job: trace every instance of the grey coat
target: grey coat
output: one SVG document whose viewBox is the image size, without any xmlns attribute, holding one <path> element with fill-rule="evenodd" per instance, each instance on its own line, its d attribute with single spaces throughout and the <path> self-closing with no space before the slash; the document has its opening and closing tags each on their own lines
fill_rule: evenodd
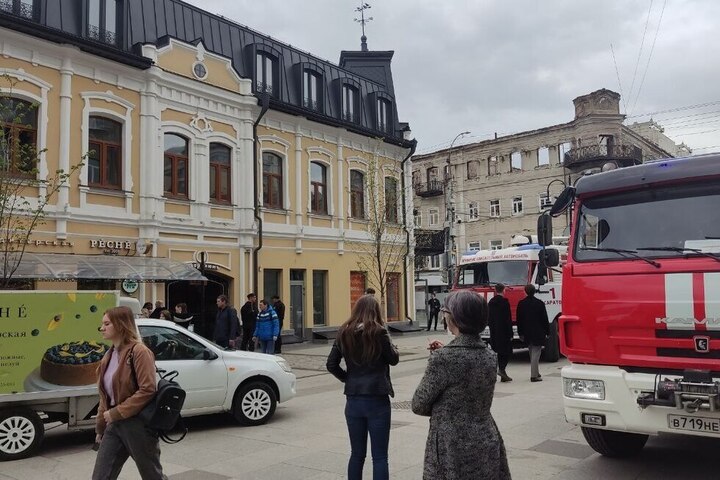
<svg viewBox="0 0 720 480">
<path fill-rule="evenodd" d="M 425 452 L 423 480 L 463 480 L 472 479 L 503 480 L 511 478 L 508 465 L 504 443 L 490 412 L 496 379 L 497 363 L 496 356 L 477 335 L 460 335 L 447 345 L 431 354 L 425 373 L 413 397 L 411 410 L 418 415 L 430 416 L 430 427 Z"/>
</svg>

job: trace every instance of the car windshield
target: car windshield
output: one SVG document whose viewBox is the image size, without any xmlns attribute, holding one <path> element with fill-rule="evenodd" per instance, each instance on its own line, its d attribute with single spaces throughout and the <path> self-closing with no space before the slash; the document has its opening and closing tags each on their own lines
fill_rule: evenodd
<svg viewBox="0 0 720 480">
<path fill-rule="evenodd" d="M 631 260 L 643 257 L 663 258 L 720 253 L 720 185 L 716 182 L 695 183 L 646 189 L 586 199 L 581 205 L 576 230 L 576 241 L 574 247 L 574 258 L 579 261 L 606 260 Z"/>
<path fill-rule="evenodd" d="M 506 285 L 525 285 L 528 281 L 528 261 L 524 260 L 514 260 L 510 261 L 498 261 L 477 263 L 464 265 L 460 267 L 458 278 L 458 286 L 484 286 L 493 285 L 497 283 L 502 283 Z"/>
</svg>

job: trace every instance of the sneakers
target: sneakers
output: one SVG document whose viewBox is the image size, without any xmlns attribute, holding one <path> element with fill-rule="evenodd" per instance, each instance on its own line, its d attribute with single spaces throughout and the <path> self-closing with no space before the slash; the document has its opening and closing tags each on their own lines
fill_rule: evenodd
<svg viewBox="0 0 720 480">
<path fill-rule="evenodd" d="M 542 377 L 540 376 L 536 377 L 531 377 L 530 380 L 532 382 L 540 382 L 542 381 Z"/>
</svg>

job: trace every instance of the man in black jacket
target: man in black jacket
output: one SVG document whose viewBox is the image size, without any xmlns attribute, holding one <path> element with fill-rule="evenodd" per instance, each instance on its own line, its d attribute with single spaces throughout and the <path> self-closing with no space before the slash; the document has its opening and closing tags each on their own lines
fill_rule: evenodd
<svg viewBox="0 0 720 480">
<path fill-rule="evenodd" d="M 240 326 L 236 310 L 228 304 L 228 299 L 226 295 L 221 295 L 217 297 L 216 302 L 218 309 L 216 316 L 213 341 L 218 345 L 227 349 L 230 345 L 230 340 L 235 340 L 238 336 Z"/>
<path fill-rule="evenodd" d="M 536 289 L 533 284 L 529 284 L 525 286 L 526 297 L 518 303 L 517 312 L 517 318 L 518 334 L 529 347 L 531 363 L 531 382 L 538 382 L 542 380 L 539 370 L 539 359 L 543 347 L 549 334 L 549 326 L 548 317 L 545 305 L 543 301 L 535 298 Z"/>
<path fill-rule="evenodd" d="M 280 326 L 280 334 L 275 342 L 275 354 L 280 354 L 282 345 L 282 333 L 286 308 L 284 303 L 280 299 L 279 295 L 275 295 L 271 297 L 273 308 L 277 314 Z"/>
<path fill-rule="evenodd" d="M 243 333 L 240 348 L 241 350 L 254 351 L 254 343 L 252 339 L 256 325 L 257 316 L 259 312 L 257 304 L 257 298 L 255 293 L 251 293 L 247 295 L 247 301 L 241 308 L 242 329 Z"/>
<path fill-rule="evenodd" d="M 495 296 L 488 302 L 489 312 L 489 316 L 488 320 L 490 333 L 490 344 L 492 348 L 497 354 L 499 375 L 501 378 L 501 382 L 509 382 L 513 379 L 506 374 L 506 367 L 512 354 L 512 341 L 513 335 L 510 303 L 503 295 L 505 287 L 502 283 L 495 284 Z"/>
<path fill-rule="evenodd" d="M 427 331 L 431 331 L 430 330 L 434 318 L 434 330 L 437 331 L 437 326 L 438 316 L 441 308 L 440 301 L 436 298 L 436 294 L 432 292 L 431 298 L 428 302 L 429 310 L 429 314 L 430 314 L 427 327 Z"/>
</svg>

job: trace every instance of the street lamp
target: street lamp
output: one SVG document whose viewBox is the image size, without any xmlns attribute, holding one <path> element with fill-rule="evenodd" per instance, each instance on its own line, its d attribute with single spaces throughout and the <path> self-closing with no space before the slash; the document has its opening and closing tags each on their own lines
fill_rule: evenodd
<svg viewBox="0 0 720 480">
<path fill-rule="evenodd" d="M 446 220 L 448 223 L 446 239 L 446 249 L 445 253 L 446 259 L 447 275 L 448 287 L 451 288 L 453 280 L 454 254 L 455 247 L 454 242 L 454 228 L 455 220 L 454 197 L 453 184 L 451 176 L 451 165 L 450 161 L 454 145 L 457 140 L 462 137 L 471 133 L 469 131 L 465 131 L 456 135 L 450 145 L 446 160 L 445 179 L 445 202 Z"/>
</svg>

